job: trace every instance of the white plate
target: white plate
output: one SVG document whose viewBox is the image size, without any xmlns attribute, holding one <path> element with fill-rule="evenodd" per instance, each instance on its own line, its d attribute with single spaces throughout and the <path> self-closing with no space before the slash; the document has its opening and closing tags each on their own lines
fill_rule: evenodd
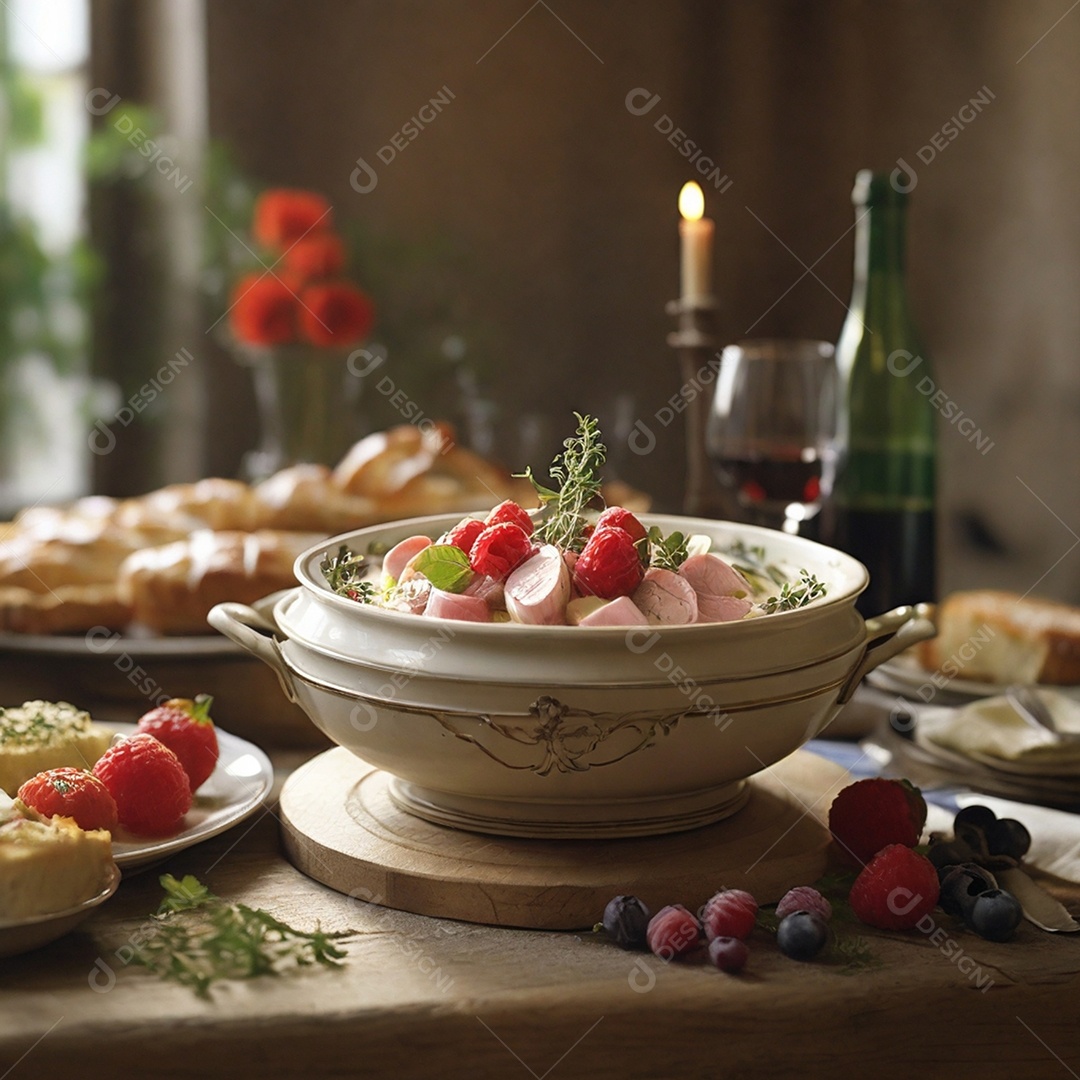
<svg viewBox="0 0 1080 1080">
<path fill-rule="evenodd" d="M 242 651 L 226 638 L 216 634 L 167 637 L 106 632 L 99 628 L 98 631 L 65 635 L 39 635 L 12 633 L 0 633 L 0 653 L 26 653 L 47 657 L 102 656 L 110 666 L 118 656 L 126 655 L 135 660 L 158 659 L 186 660 L 241 655 Z"/>
<path fill-rule="evenodd" d="M 944 681 L 939 688 L 932 680 L 936 673 L 927 671 L 911 653 L 904 653 L 880 665 L 866 676 L 867 682 L 879 690 L 899 695 L 913 701 L 936 705 L 963 705 L 983 698 L 1003 695 L 1006 685 L 956 677 Z M 1047 686 L 1041 688 L 1057 691 L 1080 701 L 1080 686 Z"/>
<path fill-rule="evenodd" d="M 65 935 L 88 916 L 99 905 L 111 897 L 118 887 L 121 877 L 120 871 L 114 866 L 111 871 L 109 880 L 101 892 L 83 902 L 63 911 L 24 919 L 0 921 L 0 958 L 12 957 L 46 945 Z"/>
<path fill-rule="evenodd" d="M 218 728 L 219 759 L 212 775 L 196 793 L 192 807 L 184 819 L 185 828 L 181 832 L 164 838 L 117 840 L 113 842 L 114 859 L 121 868 L 128 870 L 148 865 L 219 834 L 253 814 L 267 798 L 273 783 L 273 768 L 265 753 L 253 744 Z M 135 725 L 109 723 L 109 727 L 121 734 L 132 734 L 136 729 Z"/>
</svg>

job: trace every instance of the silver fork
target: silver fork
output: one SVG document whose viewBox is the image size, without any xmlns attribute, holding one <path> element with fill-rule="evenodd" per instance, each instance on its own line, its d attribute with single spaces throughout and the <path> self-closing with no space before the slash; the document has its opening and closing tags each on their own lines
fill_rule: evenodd
<svg viewBox="0 0 1080 1080">
<path fill-rule="evenodd" d="M 1059 731 L 1049 709 L 1032 687 L 1025 685 L 1012 685 L 1005 691 L 1005 696 L 1018 714 L 1033 727 L 1051 732 L 1061 743 L 1080 743 L 1080 733 Z"/>
</svg>

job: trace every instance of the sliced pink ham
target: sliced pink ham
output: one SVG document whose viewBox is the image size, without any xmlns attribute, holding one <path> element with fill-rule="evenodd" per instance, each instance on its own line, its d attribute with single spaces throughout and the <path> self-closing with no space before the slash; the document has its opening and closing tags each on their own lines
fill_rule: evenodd
<svg viewBox="0 0 1080 1080">
<path fill-rule="evenodd" d="M 397 544 L 384 555 L 382 567 L 383 581 L 391 580 L 395 582 L 400 581 L 402 574 L 409 563 L 422 550 L 431 545 L 432 541 L 429 537 L 417 535 L 405 539 Z"/>
<path fill-rule="evenodd" d="M 752 609 L 752 603 L 748 599 L 726 596 L 712 596 L 698 594 L 698 623 L 735 621 L 743 618 Z"/>
<path fill-rule="evenodd" d="M 749 585 L 741 575 L 717 555 L 709 553 L 690 556 L 684 561 L 678 572 L 693 588 L 697 597 L 698 609 L 697 622 L 723 622 L 741 619 L 750 611 L 752 604 L 748 598 L 751 592 Z"/>
<path fill-rule="evenodd" d="M 486 602 L 490 610 L 505 610 L 504 583 L 489 576 L 477 574 L 464 591 L 463 595 L 480 597 Z"/>
<path fill-rule="evenodd" d="M 432 587 L 429 593 L 424 615 L 469 622 L 491 622 L 490 608 L 482 597 L 451 593 Z"/>
<path fill-rule="evenodd" d="M 642 582 L 632 596 L 633 602 L 650 624 L 663 625 L 686 625 L 698 620 L 698 598 L 693 586 L 686 578 L 671 570 L 651 567 L 646 573 Z"/>
<path fill-rule="evenodd" d="M 623 596 L 615 599 L 598 608 L 583 618 L 578 625 L 590 627 L 611 626 L 627 626 L 648 625 L 648 619 L 628 596 Z"/>
<path fill-rule="evenodd" d="M 554 545 L 542 545 L 538 552 L 512 571 L 505 583 L 505 597 L 506 607 L 513 621 L 533 625 L 565 625 L 565 612 L 571 593 L 570 573 L 561 552 Z"/>
</svg>

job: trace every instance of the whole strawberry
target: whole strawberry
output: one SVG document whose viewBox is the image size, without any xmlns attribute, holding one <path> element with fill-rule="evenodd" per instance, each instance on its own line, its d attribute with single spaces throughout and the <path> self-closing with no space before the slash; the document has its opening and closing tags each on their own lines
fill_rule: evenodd
<svg viewBox="0 0 1080 1080">
<path fill-rule="evenodd" d="M 212 698 L 207 695 L 199 695 L 194 701 L 187 699 L 172 699 L 145 714 L 138 722 L 138 731 L 152 735 L 170 749 L 179 759 L 189 779 L 190 792 L 194 793 L 209 777 L 215 768 L 219 755 L 218 741 L 214 724 L 209 714 Z"/>
<path fill-rule="evenodd" d="M 919 789 L 904 780 L 871 778 L 858 781 L 844 788 L 834 799 L 829 812 L 829 828 L 838 846 L 851 861 L 864 864 L 886 845 L 900 844 L 910 847 L 917 845 L 926 820 L 927 808 Z"/>
<path fill-rule="evenodd" d="M 575 564 L 573 583 L 582 595 L 593 595 L 606 599 L 629 596 L 643 580 L 644 570 L 638 551 L 630 534 L 620 527 L 605 526 L 596 530 L 589 539 Z"/>
<path fill-rule="evenodd" d="M 939 883 L 936 869 L 928 859 L 902 844 L 891 844 L 876 854 L 855 880 L 849 895 L 850 906 L 858 918 L 869 925 L 882 929 L 901 930 L 912 928 L 933 909 L 939 899 Z"/>
<path fill-rule="evenodd" d="M 473 518 L 466 518 L 448 532 L 443 543 L 456 547 L 468 554 L 472 549 L 476 541 L 486 527 L 485 523 Z"/>
<path fill-rule="evenodd" d="M 177 756 L 166 746 L 150 734 L 137 732 L 108 749 L 95 765 L 94 773 L 110 791 L 117 805 L 119 824 L 134 834 L 144 836 L 165 836 L 177 831 L 193 800 L 187 775 Z"/>
<path fill-rule="evenodd" d="M 26 805 L 46 817 L 59 816 L 72 818 L 78 826 L 85 830 L 103 829 L 113 831 L 119 822 L 116 802 L 104 784 L 90 772 L 72 767 L 59 767 L 39 773 L 22 784 L 18 790 L 18 798 Z"/>
</svg>

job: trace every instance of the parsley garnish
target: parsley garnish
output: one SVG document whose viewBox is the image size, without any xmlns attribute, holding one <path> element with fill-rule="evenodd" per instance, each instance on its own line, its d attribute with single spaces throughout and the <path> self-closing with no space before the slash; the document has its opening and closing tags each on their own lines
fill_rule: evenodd
<svg viewBox="0 0 1080 1080">
<path fill-rule="evenodd" d="M 367 569 L 367 558 L 356 554 L 343 544 L 335 556 L 327 555 L 320 564 L 320 569 L 333 592 L 347 597 L 361 603 L 369 603 L 376 599 L 378 592 L 374 583 L 363 579 Z"/>
<path fill-rule="evenodd" d="M 530 481 L 543 509 L 534 535 L 542 543 L 554 544 L 564 550 L 580 551 L 584 545 L 585 509 L 600 493 L 601 483 L 598 473 L 606 458 L 606 449 L 600 438 L 598 420 L 575 413 L 578 422 L 577 435 L 566 439 L 563 444 L 564 450 L 554 458 L 548 471 L 551 479 L 558 487 L 557 491 L 542 485 L 535 479 L 530 466 L 519 476 Z"/>
<path fill-rule="evenodd" d="M 346 953 L 334 943 L 352 936 L 352 931 L 333 933 L 299 931 L 262 910 L 224 901 L 213 894 L 191 874 L 179 881 L 166 873 L 159 880 L 167 895 L 154 916 L 153 930 L 135 948 L 131 962 L 145 967 L 161 978 L 176 981 L 194 990 L 201 997 L 209 997 L 210 986 L 217 981 L 280 974 L 286 965 L 307 966 L 316 963 L 337 968 Z"/>
<path fill-rule="evenodd" d="M 769 614 L 792 610 L 806 606 L 826 593 L 826 585 L 804 568 L 799 571 L 799 582 L 795 584 L 785 583 L 778 595 L 770 597 L 762 604 L 763 612 Z"/>
</svg>

